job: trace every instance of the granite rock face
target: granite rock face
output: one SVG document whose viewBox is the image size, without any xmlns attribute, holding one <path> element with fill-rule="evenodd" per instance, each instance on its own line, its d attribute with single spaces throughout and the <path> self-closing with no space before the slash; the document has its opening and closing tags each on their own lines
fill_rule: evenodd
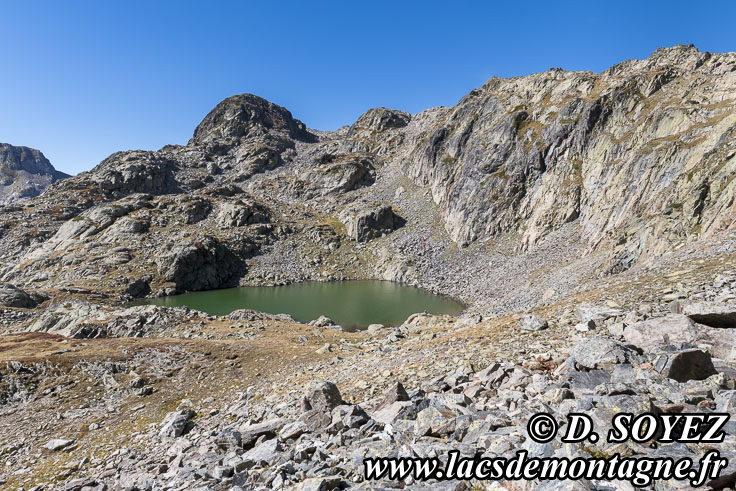
<svg viewBox="0 0 736 491">
<path fill-rule="evenodd" d="M 340 215 L 341 220 L 347 228 L 348 235 L 357 241 L 362 242 L 379 237 L 392 231 L 400 225 L 400 218 L 396 216 L 392 208 L 387 205 L 381 205 L 376 207 L 358 208 L 354 208 L 346 210 Z"/>
<path fill-rule="evenodd" d="M 166 246 L 160 257 L 158 267 L 164 280 L 174 283 L 177 291 L 192 291 L 212 289 L 228 284 L 239 274 L 244 266 L 241 259 L 236 256 L 228 247 L 212 237 L 207 236 L 191 242 L 185 242 L 175 241 Z"/>
<path fill-rule="evenodd" d="M 59 180 L 69 177 L 67 174 L 57 171 L 39 150 L 21 146 L 15 146 L 0 142 L 0 204 L 9 204 L 17 201 L 34 197 L 39 195 L 50 185 Z"/>
<path fill-rule="evenodd" d="M 736 83 L 736 54 L 701 53 L 695 47 L 679 46 L 655 51 L 647 60 L 629 60 L 598 74 L 555 69 L 525 77 L 493 79 L 464 97 L 455 107 L 430 111 L 413 118 L 406 130 L 408 143 L 404 155 L 408 174 L 417 183 L 431 186 L 434 201 L 442 208 L 447 232 L 461 245 L 509 231 L 518 231 L 523 223 L 522 242 L 528 246 L 537 242 L 564 223 L 579 219 L 585 241 L 594 248 L 607 241 L 615 250 L 613 269 L 627 268 L 642 255 L 655 254 L 695 234 L 708 235 L 733 224 L 728 208 L 734 194 L 734 183 L 728 179 L 736 164 L 736 113 L 728 95 Z"/>
</svg>

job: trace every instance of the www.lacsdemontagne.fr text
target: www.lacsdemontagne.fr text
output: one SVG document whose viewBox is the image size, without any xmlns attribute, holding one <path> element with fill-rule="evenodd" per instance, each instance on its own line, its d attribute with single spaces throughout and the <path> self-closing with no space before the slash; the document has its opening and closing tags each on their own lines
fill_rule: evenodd
<svg viewBox="0 0 736 491">
<path fill-rule="evenodd" d="M 629 481 L 636 486 L 647 486 L 656 480 L 689 480 L 691 485 L 696 487 L 718 477 L 721 470 L 727 466 L 728 460 L 720 457 L 719 452 L 714 450 L 707 453 L 698 461 L 687 458 L 675 460 L 668 457 L 621 457 L 617 454 L 607 458 L 583 458 L 529 457 L 525 450 L 518 451 L 513 458 L 473 458 L 461 457 L 459 451 L 453 450 L 448 453 L 446 466 L 440 458 L 368 458 L 364 462 L 366 480 L 387 479 L 402 481 L 410 477 L 415 481 L 434 480 L 470 479 L 511 481 L 526 480 L 573 480 L 584 479 Z"/>
<path fill-rule="evenodd" d="M 615 480 L 628 481 L 636 487 L 649 486 L 654 480 L 687 480 L 695 488 L 719 477 L 720 472 L 728 466 L 728 459 L 722 458 L 717 450 L 711 450 L 698 460 L 685 457 L 676 460 L 662 455 L 655 457 L 643 455 L 621 457 L 619 453 L 605 457 L 529 457 L 527 450 L 520 450 L 512 457 L 462 457 L 458 450 L 449 451 L 446 459 L 409 457 L 388 458 L 384 457 L 364 459 L 365 477 L 369 480 L 386 479 L 402 481 L 410 478 L 417 481 L 436 480 L 497 480 L 501 481 L 536 480 Z M 649 442 L 667 443 L 680 442 L 715 444 L 722 443 L 725 435 L 722 429 L 730 418 L 728 413 L 633 414 L 620 412 L 612 418 L 612 426 L 605 439 L 610 443 L 620 443 L 629 440 L 642 444 Z M 567 431 L 561 438 L 562 443 L 597 442 L 600 437 L 594 430 L 592 418 L 585 413 L 569 413 Z M 537 413 L 530 418 L 527 425 L 527 436 L 537 443 L 550 442 L 558 433 L 559 425 L 550 413 Z"/>
</svg>

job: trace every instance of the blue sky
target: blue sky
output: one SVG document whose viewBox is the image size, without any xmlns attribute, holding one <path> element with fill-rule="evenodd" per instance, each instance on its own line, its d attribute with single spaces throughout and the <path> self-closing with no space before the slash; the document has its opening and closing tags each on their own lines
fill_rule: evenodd
<svg viewBox="0 0 736 491">
<path fill-rule="evenodd" d="M 415 112 L 438 105 L 450 105 L 494 75 L 509 77 L 556 68 L 599 71 L 625 59 L 647 57 L 656 47 L 693 43 L 702 51 L 736 51 L 736 1 L 701 2 L 659 1 L 615 2 L 515 2 L 421 1 L 262 2 L 64 1 L 0 0 L 0 142 L 36 147 L 60 170 L 71 173 L 87 170 L 114 151 L 129 149 L 156 149 L 168 143 L 186 144 L 196 125 L 217 102 L 233 94 L 251 92 L 284 106 L 311 128 L 332 129 L 349 124 L 370 107 L 383 106 Z"/>
</svg>

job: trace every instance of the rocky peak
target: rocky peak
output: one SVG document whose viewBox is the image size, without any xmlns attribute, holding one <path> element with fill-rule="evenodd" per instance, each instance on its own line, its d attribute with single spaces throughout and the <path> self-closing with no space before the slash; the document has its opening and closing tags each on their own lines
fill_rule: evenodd
<svg viewBox="0 0 736 491">
<path fill-rule="evenodd" d="M 643 60 L 633 59 L 618 63 L 600 74 L 604 76 L 622 76 L 630 75 L 635 72 L 643 74 L 665 70 L 676 70 L 682 72 L 709 73 L 714 74 L 730 72 L 736 59 L 736 53 L 720 53 L 701 52 L 693 45 L 684 45 L 680 44 L 672 47 L 665 47 L 655 50 L 650 56 Z"/>
<path fill-rule="evenodd" d="M 70 176 L 56 170 L 40 150 L 22 146 L 15 146 L 0 142 L 0 204 L 6 204 L 26 198 L 37 196 L 45 190 L 51 183 Z"/>
<path fill-rule="evenodd" d="M 201 144 L 229 138 L 238 139 L 263 135 L 271 131 L 275 131 L 297 140 L 311 141 L 315 138 L 301 121 L 295 119 L 289 111 L 260 97 L 250 94 L 242 94 L 227 98 L 218 104 L 202 121 L 195 130 L 189 144 Z"/>
<path fill-rule="evenodd" d="M 406 112 L 388 109 L 383 107 L 375 108 L 369 110 L 359 117 L 349 130 L 348 137 L 354 136 L 357 133 L 367 130 L 375 132 L 382 132 L 387 130 L 405 127 L 411 119 L 411 115 Z"/>
</svg>

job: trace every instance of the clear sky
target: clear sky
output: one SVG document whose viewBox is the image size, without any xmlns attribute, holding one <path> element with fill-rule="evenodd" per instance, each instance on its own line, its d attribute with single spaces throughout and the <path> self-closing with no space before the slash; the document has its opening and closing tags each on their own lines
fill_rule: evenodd
<svg viewBox="0 0 736 491">
<path fill-rule="evenodd" d="M 350 123 L 370 107 L 385 106 L 414 113 L 433 106 L 450 105 L 494 75 L 505 77 L 523 75 L 555 67 L 598 72 L 624 59 L 647 57 L 656 47 L 693 43 L 702 51 L 736 51 L 736 1 L 587 1 L 573 2 L 551 1 L 393 1 L 287 2 L 273 1 L 66 1 L 0 0 L 0 142 L 36 147 L 45 153 L 57 169 L 70 173 L 88 170 L 114 151 L 129 149 L 156 149 L 168 143 L 186 144 L 196 125 L 217 102 L 235 93 L 252 92 L 288 108 L 296 117 L 315 129 L 334 129 Z"/>
</svg>

